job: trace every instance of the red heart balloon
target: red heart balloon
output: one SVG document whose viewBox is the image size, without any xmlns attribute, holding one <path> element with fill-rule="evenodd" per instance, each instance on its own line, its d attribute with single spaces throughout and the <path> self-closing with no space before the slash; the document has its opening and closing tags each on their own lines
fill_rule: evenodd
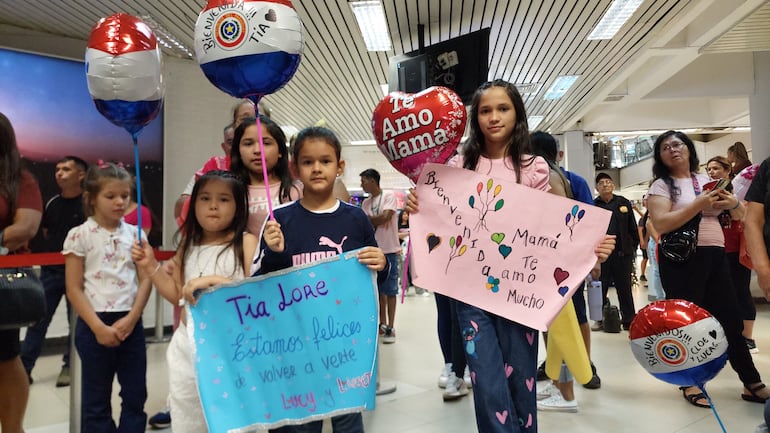
<svg viewBox="0 0 770 433">
<path fill-rule="evenodd" d="M 443 87 L 432 87 L 415 94 L 396 92 L 392 93 L 383 98 L 374 110 L 372 121 L 372 128 L 378 147 L 394 168 L 415 182 L 425 164 L 430 162 L 444 163 L 453 155 L 462 137 L 466 123 L 466 111 L 460 97 L 450 89 Z"/>
</svg>

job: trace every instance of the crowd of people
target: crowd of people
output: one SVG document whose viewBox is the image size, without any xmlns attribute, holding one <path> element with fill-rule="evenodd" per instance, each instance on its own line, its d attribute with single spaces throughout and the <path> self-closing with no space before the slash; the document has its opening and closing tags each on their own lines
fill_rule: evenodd
<svg viewBox="0 0 770 433">
<path fill-rule="evenodd" d="M 41 229 L 44 251 L 62 251 L 66 265 L 43 267 L 41 276 L 48 303 L 46 318 L 28 330 L 22 343 L 18 329 L 0 331 L 0 423 L 3 432 L 21 433 L 29 387 L 50 321 L 64 295 L 78 319 L 70 328 L 82 363 L 82 432 L 117 431 L 109 399 L 116 376 L 121 389 L 120 431 L 143 432 L 147 424 L 180 432 L 207 432 L 184 318 L 179 313 L 180 301 L 195 303 L 195 290 L 291 267 L 310 252 L 326 248 L 337 253 L 361 248 L 357 260 L 376 273 L 379 296 L 379 339 L 388 345 L 396 342 L 395 322 L 399 276 L 403 274 L 402 240 L 408 235 L 408 216 L 420 211 L 418 195 L 411 189 L 401 210 L 393 193 L 380 187 L 380 174 L 372 168 L 360 172 L 362 190 L 368 195 L 359 208 L 348 203 L 350 196 L 340 179 L 345 167 L 341 145 L 333 131 L 321 126 L 308 127 L 288 139 L 266 110 L 244 99 L 234 107 L 231 120 L 223 129 L 222 155 L 214 156 L 195 172 L 173 208 L 179 227 L 176 255 L 165 263 L 157 260 L 145 234 L 141 243 L 135 240 L 138 212 L 149 231 L 153 213 L 135 200 L 134 180 L 120 163 L 98 161 L 90 164 L 75 156 L 63 156 L 57 163 L 55 176 L 60 192 L 44 204 L 34 178 L 22 165 L 11 121 L 0 113 L 0 254 L 28 253 L 27 243 Z M 756 312 L 749 288 L 750 271 L 743 256 L 749 256 L 761 287 L 770 300 L 770 205 L 767 194 L 770 160 L 753 167 L 743 144 L 735 143 L 724 157 L 710 158 L 703 173 L 693 141 L 684 133 L 669 130 L 656 138 L 652 182 L 644 200 L 645 213 L 625 197 L 616 194 L 613 177 L 601 172 L 595 178 L 596 197 L 584 178 L 559 166 L 563 152 L 550 134 L 529 131 L 523 99 L 514 85 L 499 79 L 482 84 L 473 95 L 469 113 L 470 138 L 447 164 L 510 180 L 530 188 L 577 200 L 612 212 L 606 236 L 595 249 L 596 265 L 587 278 L 601 283 L 602 317 L 590 327 L 583 283 L 572 298 L 582 339 L 590 359 L 592 331 L 629 330 L 637 309 L 631 292 L 635 283 L 649 285 L 650 299 L 686 299 L 709 310 L 722 325 L 729 343 L 728 358 L 742 383 L 741 399 L 763 404 L 770 396 L 750 355 L 758 350 L 752 333 Z M 444 401 L 455 401 L 472 393 L 479 432 L 537 432 L 537 411 L 578 412 L 572 372 L 563 364 L 558 377 L 548 378 L 538 360 L 538 346 L 530 338 L 538 331 L 472 305 L 435 293 L 438 341 L 444 363 L 438 379 Z M 169 385 L 168 406 L 148 419 L 145 409 L 147 365 L 142 313 L 153 288 L 175 308 L 174 333 L 167 351 Z M 698 224 L 697 250 L 684 263 L 655 253 L 660 234 L 672 232 L 692 220 Z M 710 181 L 732 177 L 750 168 L 757 172 L 745 197 L 738 197 L 728 188 L 706 188 Z M 334 416 L 331 420 L 333 432 L 364 432 L 361 413 Z M 697 386 L 679 388 L 686 402 L 709 409 L 711 403 Z M 279 427 L 276 432 L 322 432 L 321 419 L 304 424 Z M 65 352 L 56 386 L 69 386 L 69 353 Z M 592 362 L 592 377 L 583 387 L 599 390 L 602 382 Z M 609 289 L 614 286 L 620 310 L 613 319 Z M 640 247 L 644 253 L 640 280 L 636 279 L 635 261 Z M 468 341 L 474 341 L 475 356 L 466 357 Z M 528 379 L 550 380 L 533 389 Z"/>
</svg>

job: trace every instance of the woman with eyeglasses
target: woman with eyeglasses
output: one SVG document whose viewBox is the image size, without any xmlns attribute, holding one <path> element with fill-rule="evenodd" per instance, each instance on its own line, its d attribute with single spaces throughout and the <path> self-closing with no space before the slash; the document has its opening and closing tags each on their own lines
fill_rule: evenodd
<svg viewBox="0 0 770 433">
<path fill-rule="evenodd" d="M 728 342 L 728 359 L 744 386 L 741 396 L 746 401 L 763 403 L 770 395 L 770 389 L 764 385 L 754 364 L 742 334 L 743 325 L 729 271 L 724 249 L 724 236 L 717 216 L 727 209 L 733 220 L 742 218 L 745 210 L 741 202 L 731 193 L 722 188 L 708 189 L 703 187 L 709 180 L 708 175 L 699 173 L 699 161 L 693 143 L 687 135 L 678 131 L 668 131 L 657 138 L 654 149 L 653 182 L 648 193 L 648 203 L 650 216 L 656 229 L 661 233 L 673 232 L 694 218 L 700 218 L 696 251 L 683 262 L 674 261 L 663 254 L 659 254 L 659 264 L 661 280 L 667 299 L 682 299 L 690 301 L 706 309 L 719 321 L 723 328 Z M 709 402 L 697 386 L 680 387 L 686 401 L 697 407 L 710 408 Z"/>
</svg>

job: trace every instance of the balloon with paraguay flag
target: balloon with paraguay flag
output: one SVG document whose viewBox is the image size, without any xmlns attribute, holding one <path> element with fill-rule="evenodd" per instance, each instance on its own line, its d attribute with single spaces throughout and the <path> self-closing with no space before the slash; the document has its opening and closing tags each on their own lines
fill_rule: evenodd
<svg viewBox="0 0 770 433">
<path fill-rule="evenodd" d="M 154 119 L 160 111 L 163 99 L 162 56 L 156 37 L 148 26 L 138 18 L 124 13 L 116 13 L 98 21 L 91 31 L 85 56 L 86 73 L 88 88 L 97 109 L 101 114 L 114 124 L 124 128 L 133 136 Z"/>
<path fill-rule="evenodd" d="M 137 136 L 144 127 L 156 118 L 162 107 L 164 89 L 162 77 L 162 54 L 156 37 L 148 25 L 135 16 L 123 13 L 116 13 L 98 21 L 91 31 L 85 56 L 87 85 L 97 110 L 112 123 L 127 130 L 131 135 L 134 147 L 134 151 L 137 203 L 142 203 L 141 188 L 140 162 Z M 142 216 L 138 212 L 137 239 L 141 242 Z"/>
<path fill-rule="evenodd" d="M 299 65 L 303 48 L 303 29 L 300 19 L 289 0 L 258 1 L 240 0 L 209 0 L 199 16 L 195 26 L 195 49 L 196 57 L 206 77 L 219 89 L 237 98 L 250 98 L 256 103 L 262 96 L 272 93 L 284 86 L 293 76 Z"/>
<path fill-rule="evenodd" d="M 706 310 L 689 301 L 673 299 L 653 302 L 639 311 L 631 324 L 629 331 L 630 344 L 636 360 L 653 376 L 668 383 L 681 386 L 697 386 L 701 387 L 724 367 L 727 359 L 727 341 L 721 324 Z"/>
<path fill-rule="evenodd" d="M 304 45 L 303 38 L 303 29 L 300 19 L 289 0 L 258 1 L 240 0 L 208 0 L 195 25 L 195 51 L 197 60 L 205 75 L 211 83 L 224 92 L 237 98 L 248 98 L 257 105 L 262 97 L 280 89 L 291 79 L 299 66 Z M 257 128 L 259 136 L 263 175 L 267 197 L 271 197 L 260 120 L 257 115 Z M 273 218 L 272 202 L 268 200 L 269 216 Z"/>
</svg>

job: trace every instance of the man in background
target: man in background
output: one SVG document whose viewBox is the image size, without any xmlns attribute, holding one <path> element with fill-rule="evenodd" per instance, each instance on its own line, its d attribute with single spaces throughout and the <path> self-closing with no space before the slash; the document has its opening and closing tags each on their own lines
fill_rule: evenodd
<svg viewBox="0 0 770 433">
<path fill-rule="evenodd" d="M 612 212 L 607 234 L 616 236 L 616 247 L 607 260 L 601 264 L 601 278 L 604 304 L 608 304 L 609 300 L 607 296 L 608 288 L 612 285 L 616 289 L 621 315 L 621 323 L 624 330 L 628 330 L 631 322 L 635 316 L 635 309 L 632 294 L 632 275 L 634 267 L 634 261 L 639 243 L 639 234 L 631 202 L 624 197 L 614 194 L 615 185 L 611 177 L 606 173 L 599 173 L 596 177 L 596 187 L 599 194 L 594 201 L 595 205 Z M 596 328 L 601 329 L 601 323 L 597 322 Z"/>
<path fill-rule="evenodd" d="M 375 169 L 367 169 L 360 173 L 362 189 L 370 195 L 363 202 L 361 207 L 369 218 L 375 230 L 375 236 L 378 246 L 384 251 L 390 267 L 386 278 L 382 279 L 378 277 L 379 304 L 380 308 L 379 315 L 380 323 L 379 330 L 383 343 L 389 344 L 395 342 L 395 335 L 394 324 L 396 304 L 396 297 L 398 289 L 398 255 L 401 251 L 398 230 L 397 201 L 392 191 L 383 191 L 380 187 L 380 175 Z"/>
<path fill-rule="evenodd" d="M 66 156 L 56 163 L 55 180 L 61 192 L 49 200 L 45 206 L 40 226 L 42 233 L 39 252 L 61 252 L 64 241 L 70 229 L 83 223 L 85 219 L 82 197 L 84 180 L 88 164 L 77 156 Z M 64 265 L 42 266 L 41 281 L 45 292 L 47 308 L 46 317 L 40 323 L 28 328 L 21 349 L 21 360 L 32 384 L 31 373 L 41 352 L 48 328 L 62 297 L 64 297 L 67 310 L 67 318 L 69 323 L 71 307 L 66 298 L 65 274 Z M 70 382 L 69 361 L 69 334 L 62 360 L 62 368 L 56 382 L 57 387 L 69 386 Z"/>
</svg>

